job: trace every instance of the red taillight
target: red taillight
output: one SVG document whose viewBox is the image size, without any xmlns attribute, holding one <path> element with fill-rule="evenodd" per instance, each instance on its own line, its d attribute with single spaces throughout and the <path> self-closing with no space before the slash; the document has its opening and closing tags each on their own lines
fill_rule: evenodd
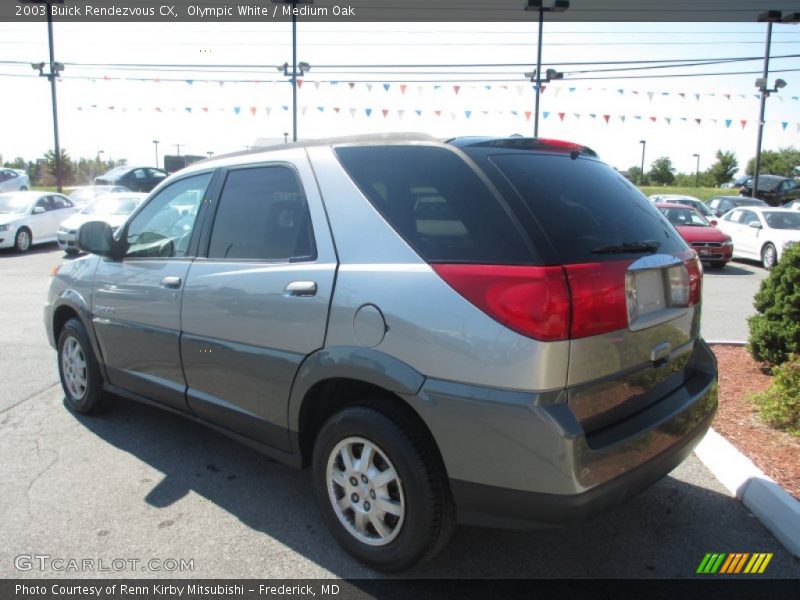
<svg viewBox="0 0 800 600">
<path fill-rule="evenodd" d="M 572 142 L 562 140 L 545 138 L 536 138 L 536 141 L 540 144 L 556 148 L 568 150 L 574 150 L 581 151 L 585 149 L 585 146 Z"/>
<path fill-rule="evenodd" d="M 700 303 L 701 299 L 702 281 L 702 268 L 701 263 L 696 255 L 691 258 L 684 261 L 689 275 L 689 292 L 688 305 L 692 306 Z"/>
<path fill-rule="evenodd" d="M 571 338 L 578 338 L 601 334 L 628 327 L 628 309 L 625 285 L 627 269 L 632 260 L 565 265 L 572 301 L 572 317 Z"/>
<path fill-rule="evenodd" d="M 570 300 L 563 269 L 559 266 L 549 266 L 539 267 L 451 264 L 433 264 L 433 268 L 439 276 L 461 295 L 492 318 L 519 333 L 543 341 L 565 340 L 569 336 Z"/>
</svg>

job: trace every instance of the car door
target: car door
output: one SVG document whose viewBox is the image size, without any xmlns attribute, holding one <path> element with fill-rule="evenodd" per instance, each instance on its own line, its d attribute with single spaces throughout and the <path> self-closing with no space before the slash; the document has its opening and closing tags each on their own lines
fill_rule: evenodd
<svg viewBox="0 0 800 600">
<path fill-rule="evenodd" d="M 109 383 L 123 389 L 181 410 L 187 410 L 185 399 L 186 386 L 179 355 L 180 319 L 180 306 L 187 273 L 196 249 L 199 229 L 195 226 L 213 175 L 210 171 L 177 179 L 162 190 L 138 210 L 120 234 L 126 245 L 126 251 L 121 260 L 102 259 L 96 271 L 92 304 L 94 326 L 105 364 Z M 190 208 L 182 212 L 176 209 L 177 205 Z"/>
<path fill-rule="evenodd" d="M 51 210 L 48 214 L 52 217 L 48 223 L 47 237 L 55 240 L 60 223 L 73 214 L 76 210 L 72 202 L 66 197 L 59 195 L 54 195 L 50 197 L 51 205 Z"/>
<path fill-rule="evenodd" d="M 187 397 L 190 408 L 197 415 L 250 438 L 284 450 L 290 450 L 287 415 L 290 389 L 297 369 L 306 356 L 323 347 L 337 261 L 324 210 L 305 154 L 296 152 L 293 163 L 270 163 L 227 170 L 215 210 L 215 214 L 205 242 L 206 251 L 191 265 L 183 297 L 181 353 L 188 386 Z"/>
<path fill-rule="evenodd" d="M 45 241 L 49 236 L 54 235 L 49 233 L 53 217 L 52 208 L 53 208 L 50 196 L 45 195 L 40 197 L 35 203 L 27 220 L 27 224 L 31 231 L 31 235 L 34 242 Z"/>
<path fill-rule="evenodd" d="M 754 257 L 758 258 L 760 255 L 760 245 L 759 241 L 760 233 L 760 228 L 754 228 L 751 223 L 761 224 L 757 214 L 751 210 L 741 209 L 741 216 L 737 225 L 740 229 L 741 233 L 739 242 L 742 253 L 750 257 Z"/>
</svg>

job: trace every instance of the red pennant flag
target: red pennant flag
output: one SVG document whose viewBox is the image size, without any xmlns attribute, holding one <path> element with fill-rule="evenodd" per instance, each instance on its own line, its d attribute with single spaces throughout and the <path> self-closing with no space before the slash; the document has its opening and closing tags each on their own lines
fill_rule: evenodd
<svg viewBox="0 0 800 600">
<path fill-rule="evenodd" d="M 333 111 L 334 110 L 337 114 L 340 112 L 340 107 L 334 107 Z"/>
<path fill-rule="evenodd" d="M 745 128 L 747 121 L 748 120 L 740 120 L 741 125 L 743 129 Z"/>
<path fill-rule="evenodd" d="M 155 110 L 158 112 L 162 112 L 162 109 L 159 107 L 155 107 Z"/>
<path fill-rule="evenodd" d="M 302 88 L 303 80 L 301 79 L 297 79 L 296 82 L 298 89 Z"/>
<path fill-rule="evenodd" d="M 208 107 L 202 107 L 202 111 L 208 113 L 209 110 Z"/>
<path fill-rule="evenodd" d="M 453 88 L 454 92 L 456 95 L 458 94 L 460 90 L 460 86 L 458 85 L 454 85 Z"/>
<path fill-rule="evenodd" d="M 387 117 L 389 110 L 387 109 L 382 109 L 382 113 L 384 117 Z"/>
<path fill-rule="evenodd" d="M 604 114 L 603 117 L 607 125 L 609 123 L 610 115 L 608 114 Z"/>
<path fill-rule="evenodd" d="M 725 94 L 723 95 L 727 98 L 726 99 L 730 100 L 731 95 L 729 94 Z"/>
<path fill-rule="evenodd" d="M 351 90 L 352 89 L 353 89 L 355 85 L 355 83 L 353 82 L 348 82 L 348 84 Z"/>
<path fill-rule="evenodd" d="M 685 98 L 686 94 L 684 93 L 679 93 L 679 97 L 680 96 L 683 98 Z"/>
<path fill-rule="evenodd" d="M 559 112 L 558 115 L 561 121 L 563 121 L 565 116 L 565 113 L 563 112 Z"/>
<path fill-rule="evenodd" d="M 652 122 L 656 122 L 657 118 L 658 117 L 652 116 L 650 118 L 651 123 Z"/>
<path fill-rule="evenodd" d="M 257 107 L 250 107 L 249 109 L 252 116 L 255 116 L 257 111 Z"/>
<path fill-rule="evenodd" d="M 526 122 L 527 121 L 529 121 L 532 115 L 532 111 L 525 111 Z"/>
<path fill-rule="evenodd" d="M 437 110 L 433 112 L 435 113 L 437 117 L 440 117 L 442 113 L 442 111 L 441 110 Z"/>
<path fill-rule="evenodd" d="M 545 91 L 547 86 L 543 85 L 541 85 L 540 88 L 542 95 Z"/>
<path fill-rule="evenodd" d="M 406 84 L 402 84 L 400 85 L 401 93 L 404 94 L 405 94 L 406 88 L 407 90 L 407 86 Z"/>
<path fill-rule="evenodd" d="M 699 125 L 701 124 L 701 119 L 699 118 L 694 118 L 695 122 Z"/>
</svg>

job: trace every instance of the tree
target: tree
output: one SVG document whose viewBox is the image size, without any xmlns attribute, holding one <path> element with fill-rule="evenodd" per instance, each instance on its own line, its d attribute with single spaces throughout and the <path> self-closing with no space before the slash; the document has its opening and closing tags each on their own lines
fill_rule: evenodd
<svg viewBox="0 0 800 600">
<path fill-rule="evenodd" d="M 57 183 L 55 157 L 55 152 L 51 150 L 44 155 L 40 171 L 40 178 L 39 185 L 48 186 L 55 186 Z M 76 176 L 76 167 L 66 150 L 61 148 L 61 160 L 62 186 L 74 185 Z"/>
<path fill-rule="evenodd" d="M 722 151 L 720 148 L 716 153 L 716 162 L 709 168 L 708 172 L 712 179 L 716 188 L 727 182 L 731 181 L 738 169 L 738 161 L 734 153 L 729 151 Z"/>
<path fill-rule="evenodd" d="M 667 157 L 660 157 L 651 164 L 651 168 L 646 177 L 655 184 L 666 185 L 670 185 L 675 181 L 675 177 L 674 173 L 675 169 L 672 165 L 671 160 Z"/>
<path fill-rule="evenodd" d="M 800 168 L 800 149 L 792 146 L 780 149 L 776 151 L 761 151 L 760 174 L 770 174 L 791 177 L 795 176 Z M 746 175 L 753 175 L 755 170 L 755 158 L 747 162 Z"/>
<path fill-rule="evenodd" d="M 632 182 L 637 185 L 646 185 L 648 181 L 642 181 L 642 172 L 639 166 L 632 166 L 627 169 L 628 179 Z"/>
</svg>

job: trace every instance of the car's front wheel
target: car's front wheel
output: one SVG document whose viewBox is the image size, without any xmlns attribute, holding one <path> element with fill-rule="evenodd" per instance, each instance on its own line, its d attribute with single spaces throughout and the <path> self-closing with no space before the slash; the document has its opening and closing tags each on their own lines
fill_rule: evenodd
<svg viewBox="0 0 800 600">
<path fill-rule="evenodd" d="M 27 252 L 30 248 L 32 244 L 32 236 L 30 230 L 25 227 L 21 227 L 17 232 L 15 237 L 15 241 L 14 248 L 19 252 Z"/>
<path fill-rule="evenodd" d="M 767 243 L 762 249 L 762 264 L 764 268 L 768 270 L 772 269 L 775 265 L 777 261 L 777 252 L 775 247 L 772 243 Z"/>
<path fill-rule="evenodd" d="M 326 524 L 339 544 L 353 556 L 370 567 L 384 571 L 404 570 L 432 556 L 444 546 L 454 527 L 455 513 L 446 478 L 434 449 L 400 416 L 391 417 L 370 407 L 355 406 L 334 414 L 324 425 L 318 435 L 313 452 L 313 475 L 316 498 Z"/>
<path fill-rule="evenodd" d="M 83 414 L 88 414 L 99 412 L 103 407 L 105 396 L 100 370 L 85 328 L 80 320 L 76 318 L 72 318 L 65 323 L 59 336 L 58 347 L 58 360 L 59 372 L 66 403 L 71 410 Z"/>
</svg>

